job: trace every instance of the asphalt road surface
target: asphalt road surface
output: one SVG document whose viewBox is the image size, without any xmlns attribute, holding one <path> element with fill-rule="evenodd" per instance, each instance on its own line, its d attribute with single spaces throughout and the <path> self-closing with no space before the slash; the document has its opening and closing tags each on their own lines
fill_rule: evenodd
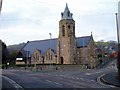
<svg viewBox="0 0 120 90">
<path fill-rule="evenodd" d="M 106 74 L 110 72 L 116 72 L 117 70 L 118 69 L 114 66 L 112 66 L 114 62 L 110 62 L 106 67 L 100 69 L 96 69 L 86 70 L 85 69 L 81 70 L 72 70 L 66 71 L 68 70 L 62 71 L 54 71 L 40 72 L 36 72 L 24 70 L 17 70 L 11 69 L 3 70 L 2 73 L 3 83 L 2 83 L 3 88 L 18 88 L 22 90 L 26 89 L 27 88 L 34 88 L 32 89 L 39 88 L 37 89 L 44 88 L 76 88 L 82 88 L 80 89 L 87 88 L 105 88 L 110 90 L 114 90 L 116 87 L 108 85 L 103 84 L 99 79 L 100 76 Z"/>
</svg>

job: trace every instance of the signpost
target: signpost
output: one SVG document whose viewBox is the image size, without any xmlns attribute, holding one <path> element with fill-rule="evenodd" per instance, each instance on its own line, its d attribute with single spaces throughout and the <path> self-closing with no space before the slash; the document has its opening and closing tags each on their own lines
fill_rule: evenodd
<svg viewBox="0 0 120 90">
<path fill-rule="evenodd" d="M 118 64 L 117 62 L 118 66 L 117 64 L 118 68 L 118 78 L 120 81 L 120 3 L 119 1 L 118 8 L 118 30 L 117 31 L 118 35 L 117 33 L 118 37 L 118 62 L 117 60 Z"/>
<path fill-rule="evenodd" d="M 2 4 L 3 0 L 0 0 L 0 14 L 2 9 Z"/>
<path fill-rule="evenodd" d="M 50 37 L 50 71 L 52 67 L 51 66 L 52 62 L 51 57 L 51 43 L 52 35 L 53 34 L 49 33 Z"/>
<path fill-rule="evenodd" d="M 118 15 L 116 12 L 116 20 L 117 28 L 117 32 L 118 44 L 118 49 L 117 62 L 118 74 L 118 79 L 120 79 L 120 2 L 118 2 Z"/>
</svg>

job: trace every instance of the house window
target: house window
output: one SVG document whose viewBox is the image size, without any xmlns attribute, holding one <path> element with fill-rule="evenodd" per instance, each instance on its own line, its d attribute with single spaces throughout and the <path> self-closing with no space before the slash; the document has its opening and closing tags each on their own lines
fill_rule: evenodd
<svg viewBox="0 0 120 90">
<path fill-rule="evenodd" d="M 51 61 L 53 59 L 51 54 Z"/>
<path fill-rule="evenodd" d="M 46 60 L 48 60 L 48 55 L 46 55 Z"/>
<path fill-rule="evenodd" d="M 49 61 L 50 59 L 50 52 L 49 54 Z"/>
</svg>

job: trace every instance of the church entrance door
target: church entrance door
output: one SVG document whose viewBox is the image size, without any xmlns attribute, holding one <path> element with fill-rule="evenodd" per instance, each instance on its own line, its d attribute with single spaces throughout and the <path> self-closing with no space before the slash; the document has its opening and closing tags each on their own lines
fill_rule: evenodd
<svg viewBox="0 0 120 90">
<path fill-rule="evenodd" d="M 60 57 L 61 64 L 63 64 L 63 57 Z"/>
</svg>

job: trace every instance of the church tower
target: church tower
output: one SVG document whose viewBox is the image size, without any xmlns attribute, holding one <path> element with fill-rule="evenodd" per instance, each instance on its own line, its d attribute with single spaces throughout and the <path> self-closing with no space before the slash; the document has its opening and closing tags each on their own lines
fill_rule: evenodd
<svg viewBox="0 0 120 90">
<path fill-rule="evenodd" d="M 77 50 L 76 44 L 75 29 L 75 21 L 74 21 L 72 16 L 73 16 L 72 12 L 71 14 L 69 9 L 67 5 L 67 3 L 64 11 L 64 12 L 61 13 L 61 20 L 59 22 L 59 35 L 57 45 L 57 63 L 60 64 L 76 64 L 76 48 Z"/>
</svg>

